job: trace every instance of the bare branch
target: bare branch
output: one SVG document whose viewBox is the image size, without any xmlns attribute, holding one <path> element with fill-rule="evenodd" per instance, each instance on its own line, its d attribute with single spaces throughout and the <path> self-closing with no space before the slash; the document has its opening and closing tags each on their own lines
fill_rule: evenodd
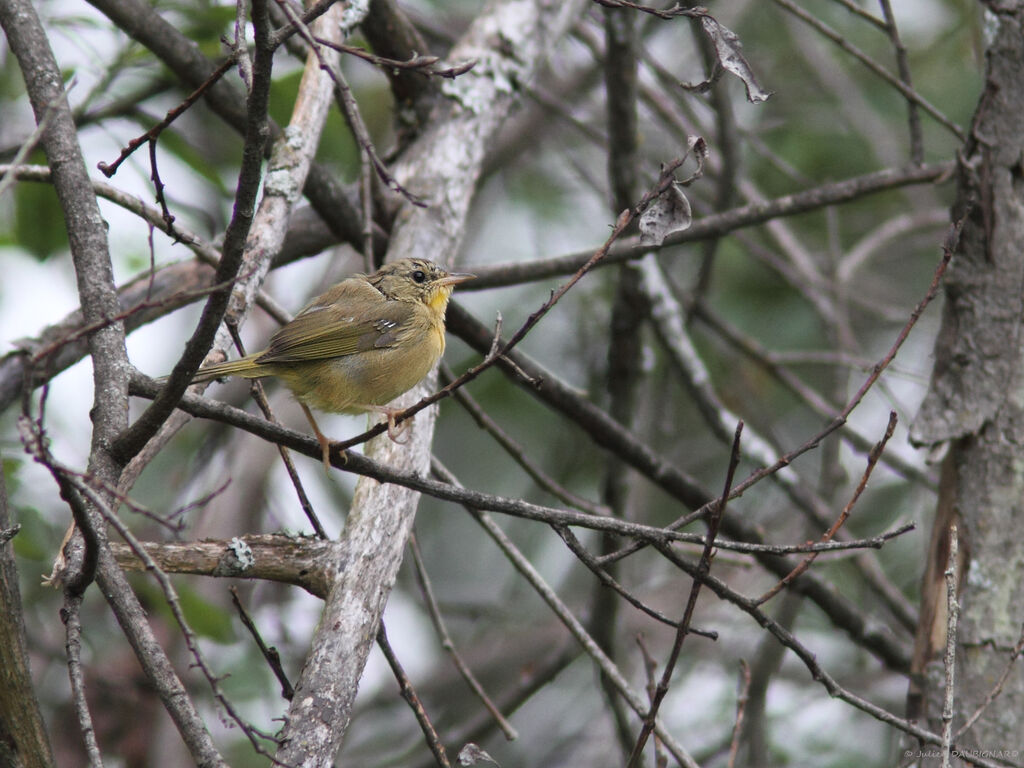
<svg viewBox="0 0 1024 768">
<path fill-rule="evenodd" d="M 724 489 L 707 523 L 707 536 L 690 591 L 682 619 L 678 627 L 672 648 L 648 711 L 644 716 L 644 723 L 628 763 L 629 768 L 639 765 L 646 742 L 653 730 L 656 717 L 661 704 L 668 691 L 671 679 L 685 640 L 700 591 L 709 572 L 713 555 L 715 539 L 722 521 L 730 492 L 735 472 L 740 460 L 740 439 L 744 423 L 740 421 L 736 426 L 731 455 L 725 479 Z"/>
<path fill-rule="evenodd" d="M 242 604 L 236 588 L 232 586 L 229 590 L 240 619 L 253 638 L 259 649 L 281 686 L 281 694 L 284 699 L 291 700 L 294 695 L 294 690 L 282 666 L 280 656 L 276 648 L 267 646 L 264 641 L 251 617 Z"/>
<path fill-rule="evenodd" d="M 451 768 L 443 745 L 435 728 L 391 646 L 388 640 L 383 622 L 381 622 L 377 634 L 377 644 L 382 651 L 398 682 L 402 697 L 406 700 L 413 711 L 426 739 L 427 743 L 439 766 L 443 768 Z"/>
<path fill-rule="evenodd" d="M 443 648 L 451 656 L 452 662 L 465 681 L 493 718 L 508 740 L 518 739 L 518 734 L 489 697 L 458 651 L 445 625 L 429 578 L 426 570 L 416 537 L 413 534 L 410 538 L 410 548 L 413 555 L 413 563 L 417 580 L 431 619 Z"/>
<path fill-rule="evenodd" d="M 942 768 L 949 768 L 953 741 L 953 727 L 955 684 L 956 650 L 958 638 L 959 604 L 958 600 L 959 584 L 959 542 L 956 524 L 950 527 L 949 538 L 949 556 L 944 574 L 946 587 L 947 615 L 946 634 L 946 647 L 943 659 L 944 677 L 944 694 L 941 718 L 942 724 Z"/>
<path fill-rule="evenodd" d="M 884 69 L 871 58 L 830 27 L 789 0 L 772 0 L 778 5 L 833 42 L 856 59 L 874 74 L 897 90 L 912 104 L 917 105 L 962 142 L 966 139 L 963 130 L 944 115 L 907 84 Z"/>
<path fill-rule="evenodd" d="M 546 583 L 530 562 L 496 524 L 487 513 L 468 506 L 467 511 L 476 519 L 508 559 L 538 593 L 595 663 L 637 714 L 643 714 L 646 708 L 640 696 L 633 691 L 620 671 L 586 632 L 583 626 Z M 653 728 L 679 763 L 690 768 L 697 766 L 692 758 L 667 730 L 656 721 Z M 441 476 L 450 484 L 456 484 L 455 478 L 446 473 Z M 436 463 L 434 469 L 443 469 Z"/>
<path fill-rule="evenodd" d="M 80 613 L 82 598 L 81 594 L 74 595 L 67 592 L 60 616 L 66 628 L 65 649 L 73 701 L 89 762 L 90 768 L 101 768 L 103 763 L 85 693 L 85 685 L 81 659 L 81 617 Z"/>
</svg>

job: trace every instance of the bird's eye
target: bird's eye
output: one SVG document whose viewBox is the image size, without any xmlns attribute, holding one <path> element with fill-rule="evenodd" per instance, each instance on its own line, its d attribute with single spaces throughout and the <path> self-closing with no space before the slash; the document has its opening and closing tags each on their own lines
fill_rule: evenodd
<svg viewBox="0 0 1024 768">
<path fill-rule="evenodd" d="M 420 270 L 416 270 L 411 273 L 412 279 L 417 283 L 422 283 L 426 281 L 427 277 L 424 271 Z"/>
</svg>

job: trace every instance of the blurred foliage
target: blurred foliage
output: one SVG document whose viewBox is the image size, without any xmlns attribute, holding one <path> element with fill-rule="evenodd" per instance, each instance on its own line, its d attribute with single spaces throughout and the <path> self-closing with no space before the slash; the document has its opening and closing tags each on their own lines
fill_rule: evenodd
<svg viewBox="0 0 1024 768">
<path fill-rule="evenodd" d="M 65 253 L 68 246 L 67 232 L 63 222 L 62 211 L 54 189 L 46 184 L 27 183 L 18 185 L 13 191 L 15 215 L 10 233 L 0 233 L 0 245 L 17 246 L 39 260 L 45 260 L 58 253 Z M 45 156 L 40 152 L 33 152 L 28 162 L 38 164 L 45 164 Z"/>
</svg>

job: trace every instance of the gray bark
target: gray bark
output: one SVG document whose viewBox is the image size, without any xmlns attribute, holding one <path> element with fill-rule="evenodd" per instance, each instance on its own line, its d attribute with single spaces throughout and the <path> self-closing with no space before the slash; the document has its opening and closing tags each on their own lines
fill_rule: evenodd
<svg viewBox="0 0 1024 768">
<path fill-rule="evenodd" d="M 517 84 L 528 82 L 576 17 L 580 4 L 510 1 L 494 4 L 478 18 L 448 56 L 450 61 L 478 60 L 473 70 L 442 89 L 448 100 L 426 133 L 412 145 L 395 175 L 400 184 L 427 203 L 427 207 L 405 206 L 398 214 L 387 257 L 388 261 L 411 255 L 450 264 L 463 238 L 468 211 L 487 151 L 516 99 Z M 347 729 L 360 679 L 411 530 L 419 493 L 364 478 L 360 481 L 341 541 L 348 556 L 347 567 L 338 570 L 282 732 L 283 744 L 276 757 L 288 765 L 331 766 Z M 407 445 L 395 446 L 382 435 L 369 448 L 372 456 L 401 472 L 427 474 L 434 417 L 433 407 L 416 415 Z"/>
<path fill-rule="evenodd" d="M 945 641 L 945 596 L 941 584 L 951 527 L 957 524 L 963 555 L 959 568 L 961 616 L 956 648 L 957 660 L 953 729 L 955 733 L 988 698 L 1008 664 L 1024 618 L 1024 548 L 1017 533 L 1024 528 L 1024 350 L 1021 345 L 1021 292 L 1024 281 L 1024 195 L 1022 155 L 1024 142 L 1024 2 L 987 3 L 991 34 L 986 54 L 986 83 L 962 158 L 954 220 L 966 216 L 945 286 L 946 300 L 930 390 L 916 423 L 912 437 L 921 444 L 949 443 L 923 597 L 922 622 L 918 632 L 910 715 L 926 718 L 938 729 L 943 695 L 942 645 Z M 956 741 L 964 749 L 1019 750 L 1024 729 L 1024 677 L 1017 668 L 971 729 Z"/>
</svg>

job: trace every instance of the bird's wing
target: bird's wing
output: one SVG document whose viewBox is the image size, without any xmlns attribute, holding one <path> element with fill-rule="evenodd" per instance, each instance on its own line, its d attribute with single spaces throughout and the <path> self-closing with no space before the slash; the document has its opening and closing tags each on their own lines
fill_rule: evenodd
<svg viewBox="0 0 1024 768">
<path fill-rule="evenodd" d="M 274 334 L 266 351 L 256 360 L 260 364 L 299 362 L 344 356 L 364 351 L 392 346 L 403 327 L 409 323 L 414 311 L 413 305 L 403 301 L 389 301 L 365 281 L 347 280 L 315 300 L 291 321 Z"/>
</svg>

